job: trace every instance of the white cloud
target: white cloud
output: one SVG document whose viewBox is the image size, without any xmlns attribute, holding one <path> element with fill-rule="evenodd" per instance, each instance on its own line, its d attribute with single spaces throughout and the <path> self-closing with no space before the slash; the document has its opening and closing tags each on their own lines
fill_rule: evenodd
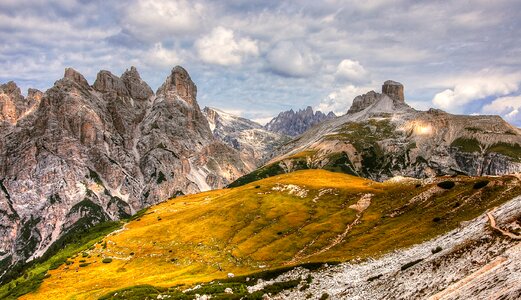
<svg viewBox="0 0 521 300">
<path fill-rule="evenodd" d="M 431 102 L 437 107 L 451 111 L 458 112 L 466 105 L 472 102 L 491 96 L 500 96 L 509 94 L 517 90 L 521 81 L 521 73 L 506 74 L 488 70 L 483 70 L 475 74 L 471 74 L 453 79 L 453 87 L 436 94 Z"/>
<path fill-rule="evenodd" d="M 320 64 L 320 58 L 316 55 L 306 46 L 301 44 L 297 45 L 294 42 L 287 41 L 277 43 L 274 48 L 268 53 L 267 58 L 270 69 L 275 73 L 283 76 L 294 77 L 307 77 L 318 71 Z"/>
<path fill-rule="evenodd" d="M 167 66 L 171 68 L 172 67 L 181 63 L 181 60 L 176 51 L 169 49 L 163 47 L 162 43 L 157 43 L 148 51 L 144 52 L 143 58 L 150 66 L 157 67 L 162 67 Z"/>
<path fill-rule="evenodd" d="M 336 71 L 335 76 L 337 79 L 344 80 L 348 80 L 358 82 L 368 81 L 368 73 L 362 65 L 357 61 L 352 60 L 348 59 L 343 59 L 339 64 Z"/>
<path fill-rule="evenodd" d="M 359 95 L 364 94 L 373 89 L 372 87 L 368 86 L 362 86 L 348 85 L 335 91 L 330 93 L 326 98 L 322 99 L 320 103 L 315 107 L 315 110 L 319 110 L 326 113 L 332 111 L 338 115 L 344 115 L 350 107 L 354 98 Z"/>
<path fill-rule="evenodd" d="M 195 1 L 178 0 L 172 1 L 148 0 L 138 0 L 132 4 L 127 6 L 125 13 L 122 19 L 122 28 L 133 34 L 136 37 L 143 40 L 152 41 L 160 40 L 175 34 L 184 34 L 196 31 L 203 22 L 204 14 L 206 10 L 204 5 Z"/>
<path fill-rule="evenodd" d="M 486 114 L 498 114 L 505 118 L 506 120 L 519 126 L 521 125 L 521 95 L 516 96 L 506 97 L 501 97 L 496 99 L 482 108 L 482 112 Z"/>
<path fill-rule="evenodd" d="M 245 56 L 257 56 L 259 53 L 257 42 L 249 38 L 243 38 L 237 39 L 234 34 L 233 30 L 224 28 L 225 27 L 215 27 L 210 34 L 199 39 L 195 43 L 195 47 L 201 59 L 208 63 L 222 65 L 229 65 L 240 64 Z"/>
</svg>

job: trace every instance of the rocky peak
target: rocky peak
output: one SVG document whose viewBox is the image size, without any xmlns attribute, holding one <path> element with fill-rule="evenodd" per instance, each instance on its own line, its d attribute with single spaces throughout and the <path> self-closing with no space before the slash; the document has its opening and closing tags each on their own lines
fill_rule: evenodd
<svg viewBox="0 0 521 300">
<path fill-rule="evenodd" d="M 276 117 L 271 120 L 265 127 L 267 130 L 291 136 L 296 136 L 302 133 L 311 127 L 327 119 L 333 118 L 337 116 L 333 112 L 329 112 L 327 115 L 320 111 L 314 112 L 311 106 L 307 106 L 304 110 L 300 109 L 295 113 L 292 108 L 288 111 L 282 112 Z"/>
<path fill-rule="evenodd" d="M 84 87 L 89 87 L 89 85 L 87 81 L 82 74 L 78 72 L 72 68 L 66 68 L 64 74 L 64 79 L 68 79 Z"/>
<path fill-rule="evenodd" d="M 161 94 L 165 94 L 174 93 L 189 104 L 194 105 L 196 102 L 197 87 L 196 86 L 191 79 L 188 73 L 182 66 L 177 66 L 172 69 L 171 73 L 161 87 L 157 91 L 157 95 Z"/>
<path fill-rule="evenodd" d="M 28 90 L 28 94 L 27 98 L 30 99 L 32 99 L 37 102 L 40 102 L 43 96 L 43 92 L 37 89 L 29 88 Z"/>
<path fill-rule="evenodd" d="M 110 72 L 105 70 L 101 70 L 97 75 L 96 81 L 94 82 L 93 87 L 96 90 L 100 92 L 105 93 L 115 92 L 119 96 L 128 96 L 129 94 L 126 87 L 125 83 L 121 79 Z"/>
<path fill-rule="evenodd" d="M 377 111 L 382 111 L 382 110 L 390 112 L 398 109 L 408 108 L 405 102 L 404 97 L 404 88 L 402 84 L 391 80 L 386 80 L 382 86 L 382 93 L 378 93 L 374 91 L 370 91 L 366 94 L 360 95 L 354 98 L 352 104 L 347 113 L 352 114 L 360 112 L 371 106 L 377 106 Z"/>
<path fill-rule="evenodd" d="M 137 100 L 146 100 L 155 94 L 147 83 L 142 80 L 136 68 L 133 66 L 128 70 L 127 70 L 122 74 L 121 79 L 125 85 L 131 97 Z"/>
<path fill-rule="evenodd" d="M 21 95 L 21 91 L 19 87 L 17 86 L 15 82 L 11 81 L 10 81 L 5 84 L 0 85 L 0 90 L 4 92 L 6 94 L 17 95 Z"/>
<path fill-rule="evenodd" d="M 382 93 L 387 95 L 392 99 L 394 103 L 405 103 L 404 96 L 404 88 L 402 84 L 398 82 L 390 80 L 386 80 L 382 86 Z"/>
<path fill-rule="evenodd" d="M 369 91 L 368 93 L 361 95 L 358 96 L 354 98 L 352 104 L 347 113 L 349 114 L 354 113 L 360 112 L 361 111 L 373 104 L 377 102 L 381 95 L 382 94 L 379 94 L 374 91 Z"/>
<path fill-rule="evenodd" d="M 18 119 L 25 115 L 27 111 L 33 108 L 33 106 L 40 102 L 41 98 L 43 97 L 43 93 L 35 89 L 29 89 L 27 99 L 22 95 L 20 89 L 15 82 L 11 81 L 0 86 L 0 121 L 7 121 L 8 123 L 13 125 L 17 123 Z"/>
</svg>

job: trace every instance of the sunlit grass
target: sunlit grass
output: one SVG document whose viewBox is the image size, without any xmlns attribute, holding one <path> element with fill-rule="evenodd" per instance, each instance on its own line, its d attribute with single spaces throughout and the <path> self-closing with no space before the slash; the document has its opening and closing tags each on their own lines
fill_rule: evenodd
<svg viewBox="0 0 521 300">
<path fill-rule="evenodd" d="M 94 299 L 113 290 L 136 285 L 149 285 L 168 287 L 179 284 L 187 285 L 226 277 L 228 273 L 243 275 L 288 265 L 312 262 L 344 261 L 356 258 L 374 257 L 398 248 L 410 246 L 433 237 L 456 227 L 462 221 L 470 219 L 519 193 L 521 186 L 514 187 L 503 195 L 513 177 L 489 178 L 492 182 L 480 191 L 472 188 L 479 178 L 460 177 L 443 179 L 458 181 L 454 188 L 436 194 L 427 200 L 408 204 L 411 198 L 435 186 L 435 184 L 417 186 L 416 182 L 402 183 L 379 183 L 353 176 L 321 170 L 306 170 L 272 177 L 239 187 L 179 197 L 150 208 L 144 215 L 126 224 L 124 230 L 107 237 L 88 252 L 90 258 L 76 257 L 71 265 L 64 265 L 52 272 L 36 293 L 26 295 L 21 299 Z M 358 212 L 348 207 L 368 193 L 373 194 L 370 205 L 342 242 L 323 253 L 318 252 L 327 246 L 355 220 Z M 274 187 L 290 184 L 307 191 L 298 195 L 283 191 L 275 191 Z M 80 259 L 91 264 L 79 268 Z M 101 262 L 106 256 L 114 259 L 109 263 Z M 439 217 L 441 222 L 433 222 L 434 217 Z M 294 259 L 299 251 L 301 259 Z"/>
</svg>

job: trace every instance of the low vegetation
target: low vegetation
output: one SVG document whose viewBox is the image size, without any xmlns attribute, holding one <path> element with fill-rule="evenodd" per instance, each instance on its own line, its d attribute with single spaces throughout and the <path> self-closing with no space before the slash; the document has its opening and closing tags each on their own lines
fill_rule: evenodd
<svg viewBox="0 0 521 300">
<path fill-rule="evenodd" d="M 67 299 L 71 298 L 144 299 L 134 295 L 157 295 L 167 292 L 181 299 L 192 299 L 191 293 L 182 291 L 203 282 L 214 282 L 202 285 L 199 294 L 211 292 L 215 299 L 240 299 L 234 296 L 221 294 L 222 286 L 230 287 L 236 295 L 247 296 L 244 287 L 260 278 L 276 278 L 284 269 L 303 264 L 311 268 L 318 268 L 325 262 L 345 261 L 357 258 L 377 257 L 394 250 L 423 242 L 457 227 L 463 221 L 469 220 L 521 193 L 521 187 L 517 178 L 508 176 L 487 178 L 447 177 L 441 181 L 457 182 L 453 188 L 441 191 L 423 201 L 410 201 L 416 196 L 434 187 L 436 183 L 425 182 L 419 187 L 415 181 L 377 183 L 363 178 L 320 170 L 305 170 L 275 176 L 235 188 L 219 190 L 178 197 L 150 208 L 125 225 L 125 229 L 107 237 L 90 247 L 77 249 L 78 256 L 68 255 L 71 265 L 61 264 L 57 269 L 48 271 L 50 275 L 36 292 L 25 295 L 22 299 Z M 370 195 L 370 205 L 361 213 L 352 207 L 365 195 Z M 484 179 L 493 183 L 476 190 L 473 185 Z M 280 287 L 288 288 L 297 284 L 289 282 L 272 287 L 274 293 Z M 81 268 L 77 267 L 82 258 L 90 265 Z M 112 263 L 102 263 L 102 257 L 113 257 Z M 303 279 L 303 283 L 294 288 L 302 288 L 307 282 Z M 469 197 L 479 192 L 480 197 Z M 229 273 L 234 273 L 233 278 L 227 278 Z M 83 251 L 91 256 L 83 257 Z"/>
</svg>

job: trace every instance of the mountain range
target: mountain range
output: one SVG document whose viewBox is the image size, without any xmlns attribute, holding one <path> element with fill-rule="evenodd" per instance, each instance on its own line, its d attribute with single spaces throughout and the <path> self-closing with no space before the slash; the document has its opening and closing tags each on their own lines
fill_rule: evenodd
<svg viewBox="0 0 521 300">
<path fill-rule="evenodd" d="M 44 298 L 113 299 L 203 299 L 204 294 L 219 299 L 311 298 L 316 299 L 356 297 L 382 299 L 434 295 L 444 292 L 438 299 L 488 295 L 492 291 L 514 298 L 517 285 L 508 281 L 508 269 L 521 271 L 515 262 L 520 218 L 519 195 L 521 164 L 521 131 L 497 116 L 475 116 L 455 115 L 434 109 L 419 111 L 406 104 L 403 84 L 390 80 L 383 83 L 381 92 L 372 91 L 356 97 L 343 116 L 311 109 L 282 112 L 265 126 L 211 107 L 200 109 L 197 99 L 197 88 L 185 69 L 176 65 L 155 94 L 133 66 L 118 77 L 108 71 L 100 71 L 91 86 L 81 74 L 71 68 L 46 92 L 30 89 L 25 98 L 14 81 L 0 86 L 0 275 L 0 298 L 40 299 Z M 475 264 L 490 287 L 480 291 L 474 268 L 466 268 L 465 253 L 480 253 Z M 437 276 L 438 291 L 426 282 L 428 276 Z M 496 260 L 501 271 L 497 276 L 487 271 Z M 461 281 L 461 287 L 453 287 L 454 281 Z M 348 283 L 354 275 L 356 286 Z M 489 210 L 496 208 L 495 219 Z M 462 288 L 462 294 L 450 292 Z M 340 283 L 334 277 L 346 279 Z"/>
</svg>

